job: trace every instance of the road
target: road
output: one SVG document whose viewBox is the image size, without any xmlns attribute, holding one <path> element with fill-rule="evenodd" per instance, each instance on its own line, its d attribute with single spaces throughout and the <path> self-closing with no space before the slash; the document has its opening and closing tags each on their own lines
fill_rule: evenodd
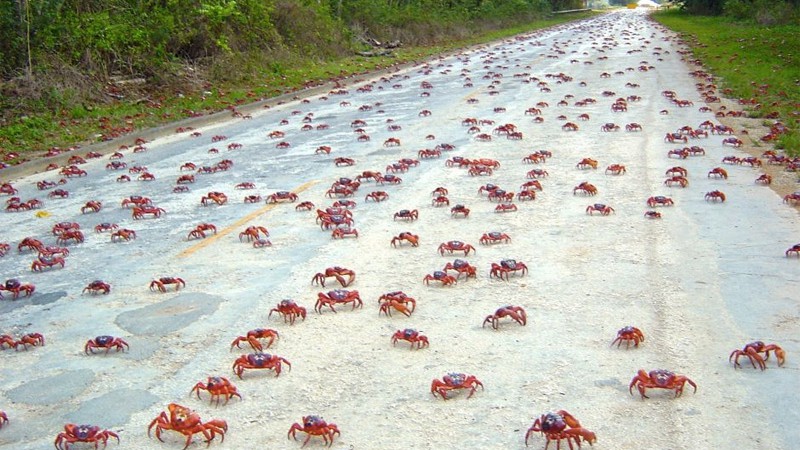
<svg viewBox="0 0 800 450">
<path fill-rule="evenodd" d="M 4 240 L 12 248 L 0 261 L 3 275 L 37 286 L 33 296 L 0 301 L 0 332 L 14 336 L 37 332 L 45 336 L 45 346 L 2 352 L 0 405 L 11 421 L 0 430 L 0 449 L 47 449 L 66 423 L 92 423 L 120 435 L 108 448 L 180 448 L 185 438 L 166 431 L 163 444 L 147 436 L 147 425 L 172 402 L 195 409 L 204 420 L 225 419 L 229 426 L 224 442 L 214 439 L 211 448 L 300 448 L 284 433 L 305 415 L 318 414 L 340 427 L 333 448 L 524 448 L 527 428 L 545 411 L 566 409 L 597 435 L 596 449 L 791 448 L 798 439 L 798 288 L 797 263 L 783 252 L 798 241 L 797 212 L 769 188 L 754 183 L 759 169 L 720 163 L 724 155 L 748 156 L 716 135 L 690 140 L 706 152 L 686 159 L 668 158 L 667 152 L 684 145 L 664 143 L 664 134 L 715 118 L 705 111 L 678 39 L 637 11 L 622 11 L 445 56 L 381 78 L 352 80 L 339 88 L 200 129 L 176 133 L 144 144 L 145 151 L 122 150 L 125 170 L 107 170 L 108 155 L 78 166 L 88 175 L 67 180 L 67 198 L 50 198 L 36 183 L 63 178 L 55 171 L 11 180 L 21 200 L 42 199 L 43 209 L 0 214 Z M 335 200 L 325 196 L 333 181 L 385 167 L 442 143 L 455 147 L 400 174 L 397 185 L 364 181 L 352 199 L 357 238 L 334 239 L 315 222 L 315 211 L 296 211 L 296 203 L 244 203 L 245 196 L 290 191 L 324 209 Z M 277 378 L 269 371 L 247 370 L 241 380 L 230 370 L 234 359 L 250 350 L 230 348 L 234 338 L 258 327 L 276 329 L 281 336 L 268 351 L 292 362 Z M 326 288 L 311 285 L 313 275 L 335 265 L 354 270 L 363 309 L 313 312 L 317 294 L 339 287 L 331 278 Z M 35 251 L 17 252 L 17 243 L 30 236 L 55 246 L 54 223 L 77 222 L 86 237 L 83 243 L 69 242 L 65 267 L 31 272 Z M 650 400 L 629 394 L 629 382 L 639 369 L 667 369 L 687 376 L 699 386 L 674 399 L 670 391 L 649 390 Z M 534 201 L 516 201 L 517 212 L 500 213 L 477 189 L 490 182 L 515 193 L 535 167 L 548 172 Z M 789 356 L 781 369 L 770 357 L 767 370 L 733 369 L 727 355 L 756 339 L 780 345 Z M 475 375 L 486 389 L 445 401 L 430 394 L 431 381 L 452 371 Z M 229 377 L 243 397 L 217 407 L 190 395 L 193 386 L 211 376 Z M 477 277 L 446 286 L 420 281 L 458 256 L 477 267 Z M 378 297 L 399 289 L 418 301 L 411 317 L 379 315 Z M 505 304 L 523 306 L 529 318 L 525 327 L 503 320 L 498 332 L 480 325 L 486 316 Z M 457 157 L 496 159 L 501 165 L 490 175 L 471 176 L 444 161 Z M 122 337 L 130 351 L 84 355 L 85 341 L 101 335 Z M 166 213 L 137 220 L 120 202 L 131 196 L 146 196 Z M 527 264 L 529 273 L 504 280 L 489 278 L 490 264 L 509 258 Z M 635 349 L 608 347 L 619 329 L 628 324 L 641 328 L 647 339 Z M 308 316 L 291 326 L 269 311 L 286 298 L 306 307 Z M 413 327 L 429 337 L 430 347 L 410 352 L 403 341 L 392 347 L 392 334 Z M 446 186 L 451 207 L 459 203 L 471 209 L 469 218 L 452 218 L 449 207 L 432 207 L 432 190 Z M 268 228 L 272 247 L 256 248 L 238 237 L 248 225 Z M 101 222 L 136 231 L 136 239 L 118 242 L 93 228 Z M 440 256 L 438 245 L 455 239 L 476 246 L 476 253 Z M 688 187 L 665 186 L 665 169 L 680 165 L 688 170 Z M 159 277 L 180 277 L 187 286 L 161 294 L 147 288 Z M 490 230 L 509 234 L 511 242 L 479 246 L 479 237 Z M 388 245 L 403 230 L 419 235 L 420 247 Z M 189 240 L 189 232 L 202 222 L 216 225 L 217 234 Z M 206 174 L 180 168 L 186 163 L 212 168 L 226 158 L 232 167 Z M 82 290 L 95 279 L 111 284 L 110 294 L 91 295 Z M 523 137 L 515 141 L 492 131 L 501 124 L 513 124 Z M 541 164 L 523 164 L 522 158 L 542 149 L 554 155 Z M 648 208 L 646 198 L 660 195 L 672 197 L 675 206 Z M 614 208 L 609 216 L 588 215 L 585 208 L 598 202 Z M 228 203 L 201 205 L 209 192 L 225 192 Z M 393 220 L 401 209 L 419 210 L 418 221 Z M 186 193 L 172 191 L 181 175 L 194 175 Z M 596 197 L 573 192 L 584 180 L 597 187 Z M 599 168 L 582 170 L 575 165 L 585 157 L 599 161 Z M 144 166 L 155 179 L 141 182 L 133 166 Z M 90 199 L 102 202 L 99 212 L 80 213 Z M 623 164 L 627 172 L 615 176 L 603 170 L 610 164 Z M 706 192 L 724 191 L 726 202 L 706 201 Z M 372 191 L 388 192 L 386 202 L 365 201 Z M 727 180 L 706 176 L 713 167 L 724 167 Z M 626 112 L 611 111 L 620 96 L 628 100 Z M 678 108 L 662 91 L 695 105 Z M 533 432 L 529 445 L 543 447 L 546 439 Z M 336 157 L 353 158 L 354 166 L 335 166 Z M 484 120 L 472 134 L 464 120 Z M 643 217 L 650 208 L 662 213 L 661 220 Z M 620 125 L 619 131 L 600 131 L 604 124 Z M 576 123 L 578 131 L 563 131 L 566 121 Z M 630 123 L 640 123 L 643 131 L 625 131 Z M 358 138 L 356 120 L 370 139 Z M 253 190 L 236 189 L 240 183 L 254 183 Z M 320 447 L 323 440 L 315 436 L 308 447 Z M 190 448 L 204 445 L 199 434 Z M 330 155 L 314 151 L 329 145 Z M 394 137 L 401 145 L 383 145 Z"/>
</svg>

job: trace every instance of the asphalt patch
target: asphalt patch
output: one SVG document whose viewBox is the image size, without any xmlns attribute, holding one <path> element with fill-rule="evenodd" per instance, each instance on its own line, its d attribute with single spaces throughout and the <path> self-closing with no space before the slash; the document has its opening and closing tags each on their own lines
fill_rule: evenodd
<svg viewBox="0 0 800 450">
<path fill-rule="evenodd" d="M 212 314 L 217 310 L 224 298 L 201 293 L 184 293 L 165 301 L 138 309 L 120 314 L 115 321 L 117 325 L 134 335 L 162 335 L 180 330 L 194 323 L 201 317 Z"/>
<path fill-rule="evenodd" d="M 63 421 L 67 423 L 90 424 L 99 426 L 103 428 L 121 427 L 128 423 L 133 414 L 148 408 L 159 401 L 158 397 L 145 390 L 137 389 L 118 389 L 98 397 L 82 402 L 79 408 L 74 411 L 69 411 L 63 415 Z"/>
<path fill-rule="evenodd" d="M 11 299 L 11 294 L 4 294 L 4 300 L 0 300 L 0 315 L 3 314 L 8 313 L 18 308 L 30 305 L 45 305 L 53 303 L 67 295 L 67 291 L 56 291 L 46 293 L 34 292 L 31 297 L 20 297 L 15 300 Z"/>
<path fill-rule="evenodd" d="M 7 397 L 14 402 L 37 405 L 50 405 L 60 403 L 76 397 L 89 387 L 95 378 L 94 371 L 87 369 L 66 371 L 56 375 L 35 379 L 21 385 L 6 392 Z"/>
</svg>

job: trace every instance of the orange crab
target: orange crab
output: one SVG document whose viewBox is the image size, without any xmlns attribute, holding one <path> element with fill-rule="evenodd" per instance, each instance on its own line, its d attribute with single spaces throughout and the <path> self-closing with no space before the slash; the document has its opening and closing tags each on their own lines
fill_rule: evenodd
<svg viewBox="0 0 800 450">
<path fill-rule="evenodd" d="M 721 203 L 726 201 L 726 197 L 724 193 L 718 190 L 714 190 L 714 191 L 707 192 L 704 197 L 706 201 L 717 202 L 715 201 L 720 201 Z"/>
<path fill-rule="evenodd" d="M 243 232 L 239 233 L 239 237 L 240 243 L 244 237 L 247 242 L 254 241 L 260 239 L 262 234 L 266 237 L 270 236 L 268 231 L 266 227 L 260 226 L 248 226 Z"/>
<path fill-rule="evenodd" d="M 511 240 L 510 236 L 508 234 L 494 231 L 492 232 L 488 232 L 483 234 L 479 240 L 482 245 L 487 245 L 500 242 L 507 243 Z"/>
<path fill-rule="evenodd" d="M 319 284 L 323 287 L 325 287 L 325 279 L 333 277 L 338 281 L 342 287 L 347 287 L 355 281 L 356 273 L 349 269 L 343 268 L 338 266 L 334 266 L 326 269 L 324 272 L 318 273 L 312 278 L 312 284 Z M 344 277 L 348 277 L 346 281 Z"/>
<path fill-rule="evenodd" d="M 629 392 L 633 395 L 632 390 L 634 386 L 638 389 L 642 399 L 649 398 L 646 394 L 646 389 L 650 388 L 669 389 L 675 391 L 675 397 L 681 396 L 685 384 L 689 383 L 694 389 L 695 394 L 698 386 L 686 376 L 676 374 L 673 372 L 661 369 L 653 370 L 648 373 L 641 368 L 632 380 L 629 386 Z"/>
<path fill-rule="evenodd" d="M 182 278 L 176 277 L 161 277 L 161 278 L 153 280 L 149 286 L 151 291 L 158 291 L 163 293 L 167 293 L 167 285 L 175 285 L 175 289 L 176 291 L 183 287 L 185 288 L 186 284 Z"/>
<path fill-rule="evenodd" d="M 206 438 L 206 443 L 210 443 L 218 433 L 224 442 L 224 435 L 228 428 L 227 424 L 224 420 L 218 419 L 213 419 L 204 423 L 196 412 L 186 407 L 171 402 L 167 407 L 169 412 L 163 411 L 151 422 L 148 428 L 148 437 L 155 426 L 155 435 L 158 440 L 164 442 L 161 438 L 161 433 L 166 430 L 173 430 L 186 436 L 186 443 L 184 450 L 191 444 L 193 435 L 201 432 Z"/>
<path fill-rule="evenodd" d="M 476 252 L 476 249 L 472 245 L 459 241 L 449 241 L 441 244 L 438 248 L 438 251 L 443 257 L 446 250 L 449 254 L 453 254 L 455 252 L 464 252 L 464 256 L 468 256 L 470 252 Z"/>
<path fill-rule="evenodd" d="M 775 344 L 766 344 L 762 341 L 755 341 L 745 345 L 742 350 L 734 350 L 729 357 L 729 361 L 733 361 L 735 369 L 741 366 L 738 361 L 740 356 L 747 356 L 755 369 L 757 364 L 761 370 L 766 370 L 766 365 L 765 360 L 769 359 L 770 353 L 774 351 L 777 361 L 779 367 L 783 365 L 785 361 L 785 351 L 779 346 Z M 765 356 L 761 356 L 762 352 Z"/>
<path fill-rule="evenodd" d="M 413 247 L 418 247 L 419 243 L 419 236 L 408 232 L 401 232 L 398 236 L 394 237 L 391 241 L 391 246 L 396 247 L 402 244 L 403 240 L 407 242 Z"/>
<path fill-rule="evenodd" d="M 443 286 L 453 285 L 457 283 L 457 279 L 443 271 L 436 271 L 431 274 L 426 275 L 423 279 L 423 281 L 428 286 L 430 281 L 437 281 L 441 282 Z"/>
<path fill-rule="evenodd" d="M 113 348 L 118 352 L 121 351 L 125 352 L 125 349 L 129 349 L 129 344 L 123 339 L 107 335 L 103 335 L 87 341 L 84 348 L 85 354 L 94 354 L 94 349 L 98 348 L 101 349 L 105 349 L 105 355 Z"/>
<path fill-rule="evenodd" d="M 274 308 L 270 310 L 268 317 L 269 318 L 273 312 L 277 312 L 283 316 L 285 322 L 289 322 L 290 325 L 293 325 L 297 317 L 301 317 L 304 321 L 306 317 L 306 309 L 298 305 L 291 299 L 284 299 Z"/>
<path fill-rule="evenodd" d="M 258 328 L 257 329 L 251 330 L 247 332 L 246 336 L 239 336 L 231 343 L 231 351 L 234 347 L 241 348 L 239 343 L 246 341 L 256 351 L 260 352 L 264 349 L 260 339 L 268 339 L 266 346 L 268 349 L 273 344 L 275 340 L 279 338 L 279 335 L 277 331 L 272 329 Z"/>
<path fill-rule="evenodd" d="M 416 301 L 414 298 L 407 296 L 402 290 L 388 293 L 382 295 L 379 299 L 381 303 L 379 310 L 379 315 L 382 313 L 391 316 L 391 308 L 409 317 L 416 307 Z M 408 305 L 412 307 L 409 309 Z"/>
<path fill-rule="evenodd" d="M 616 342 L 618 349 L 624 341 L 627 349 L 633 342 L 634 347 L 638 347 L 639 343 L 645 341 L 644 335 L 641 330 L 635 327 L 631 326 L 626 326 L 619 330 L 618 330 L 616 339 L 612 341 L 611 346 L 613 346 Z"/>
<path fill-rule="evenodd" d="M 109 439 L 114 438 L 119 442 L 119 436 L 115 433 L 108 430 L 102 430 L 99 426 L 87 425 L 66 424 L 64 427 L 64 432 L 59 433 L 56 437 L 54 444 L 56 449 L 61 450 L 68 450 L 69 445 L 80 442 L 94 444 L 96 449 L 99 443 L 103 443 L 103 448 L 105 448 Z"/>
<path fill-rule="evenodd" d="M 39 333 L 29 333 L 20 337 L 20 339 L 15 342 L 15 348 L 18 350 L 19 345 L 23 346 L 23 349 L 27 351 L 29 345 L 33 347 L 41 346 L 45 346 L 45 340 L 43 335 Z"/>
<path fill-rule="evenodd" d="M 287 434 L 287 438 L 293 438 L 297 440 L 296 435 L 297 431 L 305 432 L 307 436 L 303 443 L 303 447 L 308 443 L 312 436 L 321 436 L 327 446 L 331 447 L 335 435 L 341 434 L 336 424 L 328 423 L 318 416 L 312 415 L 302 417 L 302 424 L 296 423 L 292 424 Z"/>
<path fill-rule="evenodd" d="M 460 259 L 456 259 L 451 263 L 447 263 L 442 270 L 446 272 L 449 270 L 455 270 L 457 273 L 456 278 L 459 278 L 461 274 L 465 274 L 465 279 L 477 277 L 477 269 L 466 261 Z"/>
<path fill-rule="evenodd" d="M 232 397 L 237 397 L 241 400 L 242 398 L 237 389 L 226 377 L 208 377 L 207 383 L 199 382 L 191 389 L 190 394 L 196 392 L 198 399 L 200 399 L 200 391 L 205 390 L 211 394 L 210 402 L 216 401 L 216 404 L 219 405 L 221 397 L 225 397 L 225 405 Z"/>
<path fill-rule="evenodd" d="M 441 378 L 443 380 L 433 379 L 431 386 L 431 392 L 435 397 L 437 393 L 445 400 L 449 399 L 447 396 L 447 392 L 465 389 L 470 389 L 470 392 L 467 397 L 468 398 L 472 397 L 476 391 L 478 386 L 484 389 L 483 385 L 474 375 L 466 375 L 462 373 L 449 373 Z"/>
<path fill-rule="evenodd" d="M 494 314 L 488 315 L 484 320 L 482 327 L 489 323 L 490 323 L 493 329 L 498 330 L 499 328 L 499 320 L 504 317 L 509 317 L 518 323 L 522 326 L 525 326 L 527 322 L 527 316 L 525 311 L 522 307 L 507 305 L 496 310 Z"/>
<path fill-rule="evenodd" d="M 529 438 L 536 432 L 540 432 L 546 439 L 545 450 L 551 441 L 556 441 L 557 448 L 560 448 L 560 443 L 562 439 L 566 439 L 570 449 L 573 449 L 573 441 L 580 448 L 582 438 L 591 445 L 597 440 L 595 434 L 587 429 L 583 428 L 577 419 L 565 410 L 545 413 L 535 420 L 531 427 L 527 431 L 525 437 L 525 442 L 527 447 Z"/>
<path fill-rule="evenodd" d="M 397 330 L 392 337 L 391 341 L 393 346 L 397 343 L 398 340 L 403 340 L 410 343 L 410 349 L 421 349 L 429 346 L 429 342 L 428 338 L 415 329 L 407 328 L 403 330 Z"/>
<path fill-rule="evenodd" d="M 252 354 L 243 355 L 235 360 L 232 367 L 237 376 L 241 379 L 243 374 L 246 369 L 261 369 L 274 370 L 277 378 L 281 373 L 283 364 L 286 364 L 291 370 L 291 363 L 281 356 L 264 353 L 250 353 Z"/>
<path fill-rule="evenodd" d="M 321 314 L 322 312 L 322 308 L 326 306 L 330 308 L 331 311 L 336 312 L 334 305 L 351 303 L 353 311 L 356 307 L 361 308 L 363 303 L 357 290 L 352 291 L 340 289 L 336 289 L 326 293 L 318 292 L 318 299 L 315 305 L 315 311 Z"/>
</svg>

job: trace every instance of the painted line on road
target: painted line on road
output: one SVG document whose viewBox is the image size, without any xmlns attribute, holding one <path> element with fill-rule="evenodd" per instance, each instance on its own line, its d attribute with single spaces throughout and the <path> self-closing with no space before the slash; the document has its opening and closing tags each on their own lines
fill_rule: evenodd
<svg viewBox="0 0 800 450">
<path fill-rule="evenodd" d="M 241 218 L 231 225 L 219 231 L 215 234 L 203 239 L 196 244 L 184 250 L 178 254 L 179 258 L 187 257 L 204 248 L 210 245 L 219 239 L 238 229 L 245 224 L 251 221 L 257 217 L 266 213 L 276 207 L 279 203 L 271 203 Z M 301 193 L 320 181 L 314 180 L 305 183 L 291 191 L 297 194 Z"/>
</svg>

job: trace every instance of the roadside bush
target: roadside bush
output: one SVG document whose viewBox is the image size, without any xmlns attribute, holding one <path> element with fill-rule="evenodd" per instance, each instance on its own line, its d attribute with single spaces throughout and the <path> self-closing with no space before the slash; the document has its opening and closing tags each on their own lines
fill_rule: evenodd
<svg viewBox="0 0 800 450">
<path fill-rule="evenodd" d="M 800 24 L 800 9 L 785 1 L 777 0 L 727 0 L 724 6 L 724 14 L 737 20 L 754 21 L 759 24 L 767 26 L 789 24 Z"/>
</svg>

